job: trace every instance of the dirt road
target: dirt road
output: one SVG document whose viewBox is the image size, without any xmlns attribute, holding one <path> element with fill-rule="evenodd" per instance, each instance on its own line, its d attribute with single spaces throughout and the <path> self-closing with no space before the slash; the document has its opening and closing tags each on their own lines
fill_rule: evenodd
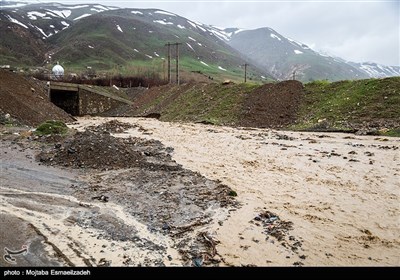
<svg viewBox="0 0 400 280">
<path fill-rule="evenodd" d="M 129 208 L 122 198 L 128 184 L 138 178 L 125 170 L 113 171 L 121 174 L 122 179 L 105 171 L 96 175 L 50 167 L 38 166 L 46 171 L 57 170 L 58 181 L 64 181 L 68 187 L 63 188 L 61 183 L 49 191 L 45 189 L 48 184 L 38 182 L 29 188 L 9 180 L 9 175 L 19 177 L 24 175 L 11 160 L 19 152 L 7 144 L 2 146 L 2 166 L 1 213 L 19 218 L 38 229 L 48 245 L 44 250 L 49 256 L 57 255 L 47 260 L 62 264 L 101 265 L 111 261 L 111 265 L 201 265 L 206 259 L 197 258 L 188 248 L 195 247 L 200 257 L 206 252 L 213 258 L 207 264 L 229 265 L 286 266 L 300 265 L 314 266 L 400 266 L 400 181 L 400 139 L 342 134 L 284 132 L 262 129 L 245 129 L 192 124 L 166 123 L 152 119 L 130 118 L 118 118 L 120 122 L 129 123 L 133 127 L 112 135 L 125 138 L 133 136 L 159 141 L 167 147 L 173 148 L 172 159 L 186 170 L 203 175 L 197 178 L 212 191 L 209 196 L 203 196 L 200 200 L 209 200 L 215 196 L 213 182 L 219 182 L 235 190 L 240 207 L 223 207 L 218 199 L 207 210 L 207 215 L 198 216 L 203 206 L 199 200 L 189 198 L 177 212 L 182 211 L 172 223 L 172 230 L 180 226 L 180 237 L 175 237 L 173 233 L 150 228 L 165 225 L 148 223 L 149 219 Z M 110 201 L 106 203 L 88 198 L 96 180 L 101 187 L 109 186 Z M 70 126 L 79 130 L 111 120 L 103 118 L 80 118 L 78 122 Z M 193 191 L 194 181 L 157 177 L 157 185 L 169 180 L 172 186 L 185 186 Z M 131 197 L 137 191 L 140 199 L 154 199 L 159 196 L 146 197 L 144 192 L 132 187 Z M 113 231 L 109 226 L 116 218 L 119 224 L 123 227 Z M 194 221 L 200 221 L 191 231 L 181 231 Z M 182 225 L 177 224 L 187 210 L 191 213 Z M 125 240 L 119 235 L 134 232 L 133 236 Z M 95 222 L 87 223 L 88 217 L 94 218 Z M 29 160 L 24 156 L 20 156 L 20 161 Z M 176 187 L 177 193 L 182 192 L 182 187 Z M 54 254 L 57 249 L 65 256 Z M 179 178 L 194 178 L 184 174 Z M 60 180 L 60 172 L 67 172 Z M 125 187 L 118 191 L 118 184 Z M 153 187 L 152 192 L 161 192 Z"/>
</svg>

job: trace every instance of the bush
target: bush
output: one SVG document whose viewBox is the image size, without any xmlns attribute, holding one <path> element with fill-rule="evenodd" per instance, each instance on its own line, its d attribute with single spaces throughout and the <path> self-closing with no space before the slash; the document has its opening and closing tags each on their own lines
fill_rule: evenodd
<svg viewBox="0 0 400 280">
<path fill-rule="evenodd" d="M 64 134 L 68 131 L 68 127 L 67 126 L 64 122 L 60 121 L 53 120 L 49 120 L 45 122 L 44 122 L 38 126 L 35 132 L 35 134 L 40 135 L 47 135 L 60 134 Z"/>
</svg>

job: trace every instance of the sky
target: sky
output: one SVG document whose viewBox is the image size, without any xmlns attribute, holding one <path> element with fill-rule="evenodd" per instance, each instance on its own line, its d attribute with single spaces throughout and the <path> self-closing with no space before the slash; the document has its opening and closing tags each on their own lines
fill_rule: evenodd
<svg viewBox="0 0 400 280">
<path fill-rule="evenodd" d="M 265 27 L 270 27 L 282 35 L 306 44 L 313 49 L 327 54 L 337 56 L 349 61 L 358 62 L 374 62 L 386 65 L 400 66 L 400 0 L 375 0 L 371 1 L 351 0 L 332 1 L 328 0 L 312 1 L 265 1 L 261 0 L 251 1 L 234 1 L 165 0 L 151 1 L 85 0 L 26 0 L 32 2 L 55 2 L 67 4 L 83 4 L 96 3 L 124 8 L 156 8 L 175 13 L 186 18 L 206 24 L 222 27 L 235 27 L 245 29 L 253 29 Z"/>
</svg>

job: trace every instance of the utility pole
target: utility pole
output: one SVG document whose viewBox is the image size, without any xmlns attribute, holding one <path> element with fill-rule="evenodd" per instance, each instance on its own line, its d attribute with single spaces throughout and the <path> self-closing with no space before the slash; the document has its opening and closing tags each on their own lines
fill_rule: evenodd
<svg viewBox="0 0 400 280">
<path fill-rule="evenodd" d="M 171 83 L 171 46 L 176 46 L 176 82 L 179 86 L 179 45 L 183 44 L 181 43 L 175 42 L 177 43 L 172 43 L 168 42 L 165 46 L 168 46 L 168 83 Z"/>
<path fill-rule="evenodd" d="M 167 71 L 168 83 L 172 82 L 171 81 L 171 66 L 170 62 L 171 58 L 171 52 L 170 48 L 171 44 L 169 41 L 168 43 L 164 45 L 167 46 L 168 46 L 168 53 L 167 60 L 168 58 L 167 63 L 168 63 L 167 66 Z"/>
<path fill-rule="evenodd" d="M 162 67 L 163 79 L 165 82 L 166 77 L 165 72 L 165 59 L 163 59 L 162 62 Z"/>
<path fill-rule="evenodd" d="M 181 45 L 181 43 L 175 43 L 176 47 L 176 82 L 178 86 L 179 84 L 179 45 Z"/>
<path fill-rule="evenodd" d="M 294 70 L 293 73 L 293 80 L 295 80 L 296 70 Z"/>
<path fill-rule="evenodd" d="M 247 80 L 247 68 L 248 64 L 246 63 L 243 65 L 245 69 L 244 82 L 245 84 Z"/>
</svg>

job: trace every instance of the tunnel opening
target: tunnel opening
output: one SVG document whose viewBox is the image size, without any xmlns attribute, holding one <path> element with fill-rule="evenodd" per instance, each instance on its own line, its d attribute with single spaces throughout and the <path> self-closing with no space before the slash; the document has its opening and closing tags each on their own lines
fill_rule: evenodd
<svg viewBox="0 0 400 280">
<path fill-rule="evenodd" d="M 73 116 L 79 116 L 79 93 L 78 91 L 74 91 L 60 90 L 51 89 L 50 94 L 50 101 L 57 106 Z"/>
</svg>

